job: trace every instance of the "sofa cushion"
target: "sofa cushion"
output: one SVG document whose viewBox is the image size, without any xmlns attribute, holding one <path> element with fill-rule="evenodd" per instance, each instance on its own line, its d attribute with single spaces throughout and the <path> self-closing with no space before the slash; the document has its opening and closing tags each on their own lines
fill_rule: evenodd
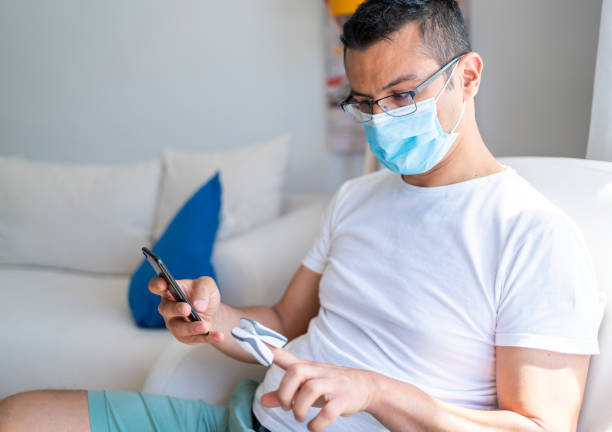
<svg viewBox="0 0 612 432">
<path fill-rule="evenodd" d="M 3 330 L 0 334 L 0 399 L 16 392 L 38 389 L 102 389 L 132 391 L 141 390 L 149 369 L 173 335 L 163 330 L 143 330 L 134 326 L 125 298 L 127 278 L 39 268 L 22 268 L 0 265 L 0 288 L 3 298 L 0 302 L 0 318 Z"/>
<path fill-rule="evenodd" d="M 244 147 L 223 151 L 202 153 L 168 150 L 164 152 L 164 175 L 154 232 L 157 239 L 174 215 L 192 193 L 216 171 L 220 171 L 224 191 L 222 209 L 221 224 L 217 238 L 222 239 L 239 233 L 274 218 L 280 214 L 281 202 L 288 156 L 290 136 L 282 136 L 276 139 Z"/>
<path fill-rule="evenodd" d="M 216 234 L 219 224 L 219 216 L 221 205 L 221 186 L 218 172 L 212 178 L 193 195 L 177 213 L 152 249 L 163 261 L 172 275 L 176 279 L 192 279 L 202 276 L 209 276 L 215 279 L 215 272 L 210 261 Z M 144 258 L 141 264 L 130 280 L 128 296 L 130 307 L 136 323 L 139 327 L 164 327 L 165 323 L 157 309 L 161 298 L 148 290 L 148 282 L 157 274 Z"/>
<path fill-rule="evenodd" d="M 150 241 L 161 170 L 161 165 L 159 161 L 115 165 L 55 163 L 30 161 L 19 157 L 0 157 L 0 264 L 18 264 L 46 266 L 110 274 L 129 274 L 135 269 L 139 258 L 136 251 Z"/>
</svg>

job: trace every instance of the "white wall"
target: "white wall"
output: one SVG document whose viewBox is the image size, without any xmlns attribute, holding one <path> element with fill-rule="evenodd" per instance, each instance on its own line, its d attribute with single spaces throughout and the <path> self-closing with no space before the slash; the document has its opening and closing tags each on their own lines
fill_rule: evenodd
<svg viewBox="0 0 612 432">
<path fill-rule="evenodd" d="M 228 148 L 290 131 L 296 136 L 290 158 L 289 192 L 334 191 L 344 178 L 360 173 L 361 157 L 346 159 L 325 152 L 323 28 L 324 6 L 321 0 L 178 0 L 54 0 L 0 0 L 0 154 L 19 154 L 38 159 L 69 161 L 132 161 L 157 157 L 166 145 L 193 150 Z M 484 56 L 485 69 L 476 111 L 485 141 L 496 155 L 546 155 L 584 157 L 588 133 L 601 0 L 471 0 L 472 45 Z"/>
<path fill-rule="evenodd" d="M 295 137 L 290 160 L 288 190 L 293 191 L 333 191 L 344 177 L 343 161 L 325 152 L 323 28 L 324 7 L 320 0 L 234 0 L 230 1 L 196 0 L 169 1 L 159 0 L 32 0 L 0 1 L 0 154 L 19 154 L 43 160 L 116 162 L 156 158 L 166 146 L 197 150 L 226 148 L 268 138 L 290 130 Z"/>
<path fill-rule="evenodd" d="M 588 138 L 594 73 L 601 6 L 601 0 L 471 0 L 471 29 L 473 48 L 483 56 L 485 65 L 481 90 L 477 99 L 477 116 L 485 142 L 496 156 L 509 156 L 520 155 L 584 157 Z"/>
</svg>

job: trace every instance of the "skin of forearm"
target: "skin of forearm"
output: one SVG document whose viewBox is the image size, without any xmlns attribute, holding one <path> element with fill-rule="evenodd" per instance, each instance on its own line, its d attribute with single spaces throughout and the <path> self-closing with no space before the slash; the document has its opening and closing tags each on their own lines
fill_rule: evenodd
<svg viewBox="0 0 612 432">
<path fill-rule="evenodd" d="M 240 317 L 247 317 L 257 321 L 270 328 L 274 329 L 282 334 L 284 329 L 280 317 L 277 313 L 274 308 L 261 306 L 237 308 L 232 307 L 225 304 L 221 304 L 217 313 L 213 330 L 222 332 L 224 336 L 223 342 L 211 344 L 227 355 L 240 361 L 251 363 L 255 363 L 254 358 L 244 351 L 231 335 L 231 328 L 239 326 Z"/>
<path fill-rule="evenodd" d="M 507 410 L 477 410 L 465 408 L 443 402 L 431 396 L 414 386 L 382 375 L 376 374 L 372 372 L 376 390 L 367 411 L 392 431 L 421 431 L 436 432 L 469 430 L 475 432 L 509 431 L 542 432 L 546 430 L 538 421 Z"/>
</svg>

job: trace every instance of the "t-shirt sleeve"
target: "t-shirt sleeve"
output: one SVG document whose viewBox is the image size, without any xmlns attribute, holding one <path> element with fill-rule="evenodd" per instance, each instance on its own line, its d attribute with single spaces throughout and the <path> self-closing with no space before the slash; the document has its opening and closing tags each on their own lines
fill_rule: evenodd
<svg viewBox="0 0 612 432">
<path fill-rule="evenodd" d="M 506 275 L 502 282 L 499 299 L 495 340 L 495 345 L 526 347 L 573 354 L 599 354 L 597 335 L 606 302 L 605 294 L 599 291 L 591 258 L 580 229 L 569 218 L 559 215 L 529 230 L 511 253 Z"/>
<path fill-rule="evenodd" d="M 307 253 L 302 262 L 304 266 L 317 273 L 322 274 L 326 266 L 331 246 L 335 216 L 337 211 L 337 207 L 346 184 L 335 193 L 328 206 L 321 216 L 320 229 L 318 234 L 311 248 Z"/>
</svg>

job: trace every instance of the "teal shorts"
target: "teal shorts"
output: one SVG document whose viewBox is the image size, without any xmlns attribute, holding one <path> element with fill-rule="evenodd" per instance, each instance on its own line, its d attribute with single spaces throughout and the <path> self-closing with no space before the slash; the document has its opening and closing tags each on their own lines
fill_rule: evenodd
<svg viewBox="0 0 612 432">
<path fill-rule="evenodd" d="M 253 431 L 252 410 L 252 402 L 258 384 L 251 380 L 243 380 L 235 388 L 228 406 L 210 405 L 202 401 L 185 400 L 167 396 L 146 394 L 138 392 L 100 391 L 88 391 L 88 400 L 91 432 L 147 432 L 151 431 L 194 432 L 244 432 Z"/>
</svg>

